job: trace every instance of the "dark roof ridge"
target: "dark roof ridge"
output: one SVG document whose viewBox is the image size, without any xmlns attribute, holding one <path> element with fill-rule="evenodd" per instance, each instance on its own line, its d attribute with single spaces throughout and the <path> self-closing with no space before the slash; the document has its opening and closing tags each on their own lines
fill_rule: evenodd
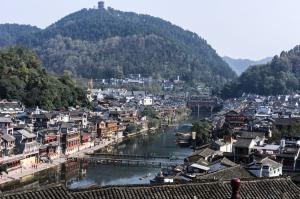
<svg viewBox="0 0 300 199">
<path fill-rule="evenodd" d="M 142 196 L 140 198 L 166 198 L 170 199 L 179 196 L 176 198 L 184 198 L 196 196 L 202 198 L 228 198 L 231 192 L 230 180 L 223 181 L 221 180 L 207 180 L 202 183 L 197 182 L 179 184 L 147 185 L 111 186 L 89 189 L 85 189 L 74 191 L 68 189 L 63 185 L 60 184 L 49 186 L 53 188 L 46 188 L 44 187 L 36 189 L 36 191 L 25 191 L 3 196 L 3 199 L 14 199 L 18 198 L 23 199 L 29 198 L 36 199 L 50 198 L 55 199 L 72 199 L 76 198 L 81 199 L 91 198 L 89 199 L 132 198 L 136 198 L 136 196 Z M 261 178 L 241 180 L 242 185 L 241 194 L 243 198 L 270 198 L 270 194 L 274 194 L 274 198 L 282 198 L 283 196 L 287 198 L 299 198 L 300 192 L 300 188 L 293 183 L 290 177 L 284 177 L 266 178 Z M 147 193 L 147 195 L 143 194 Z"/>
<path fill-rule="evenodd" d="M 45 190 L 51 188 L 58 188 L 60 187 L 66 190 L 66 192 L 70 192 L 69 191 L 66 187 L 66 186 L 60 183 L 58 184 L 54 183 L 56 184 L 49 184 L 42 187 L 32 187 L 25 190 L 15 191 L 17 190 L 12 190 L 8 192 L 0 192 L 0 197 L 3 196 L 9 196 L 19 194 L 25 193 L 34 192 L 42 190 Z"/>
<path fill-rule="evenodd" d="M 200 179 L 195 181 L 183 183 L 179 183 L 161 184 L 152 184 L 154 185 L 148 184 L 138 184 L 120 185 L 116 185 L 98 186 L 94 186 L 81 189 L 69 189 L 67 190 L 71 193 L 81 192 L 94 191 L 101 189 L 103 190 L 106 189 L 116 189 L 137 188 L 151 188 L 172 187 L 184 185 L 190 185 L 192 186 L 198 184 L 210 184 L 219 183 L 226 184 L 231 182 L 231 180 L 207 179 Z M 247 182 L 245 183 L 260 181 L 286 180 L 292 182 L 291 178 L 288 176 L 281 176 L 277 177 L 271 177 L 251 178 L 241 178 L 242 183 Z M 299 187 L 295 185 L 299 190 L 300 191 Z M 234 167 L 241 166 L 239 165 L 238 165 Z"/>
<path fill-rule="evenodd" d="M 238 164 L 234 166 L 233 166 L 220 170 L 210 173 L 209 173 L 204 176 L 208 176 L 218 173 L 223 172 L 227 170 L 232 170 L 236 168 L 245 168 L 239 164 Z M 242 180 L 248 179 L 250 178 L 241 178 L 241 180 L 244 179 Z M 252 175 L 250 172 L 248 173 Z M 254 174 L 253 176 L 255 177 Z"/>
</svg>

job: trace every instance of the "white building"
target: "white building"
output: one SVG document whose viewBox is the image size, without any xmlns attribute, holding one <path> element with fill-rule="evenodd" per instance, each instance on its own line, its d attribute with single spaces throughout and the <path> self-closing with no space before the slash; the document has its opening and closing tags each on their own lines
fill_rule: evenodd
<svg viewBox="0 0 300 199">
<path fill-rule="evenodd" d="M 146 97 L 148 96 L 144 97 L 144 98 L 140 100 L 139 104 L 141 105 L 148 106 L 153 105 L 153 99 L 150 97 Z"/>
<path fill-rule="evenodd" d="M 274 177 L 282 175 L 282 164 L 270 159 L 268 157 L 263 159 L 262 160 L 251 164 L 248 169 L 249 171 L 250 172 L 257 177 Z"/>
<path fill-rule="evenodd" d="M 256 112 L 255 116 L 258 117 L 263 118 L 267 118 L 271 116 L 272 116 L 272 111 L 270 107 L 264 106 L 260 106 L 256 111 Z"/>
<path fill-rule="evenodd" d="M 15 115 L 20 113 L 24 113 L 25 107 L 22 103 L 15 101 L 0 100 L 0 113 L 2 114 Z"/>
<path fill-rule="evenodd" d="M 222 152 L 232 152 L 233 142 L 226 142 L 225 140 L 221 139 L 217 140 L 213 143 L 214 148 L 219 151 Z"/>
</svg>

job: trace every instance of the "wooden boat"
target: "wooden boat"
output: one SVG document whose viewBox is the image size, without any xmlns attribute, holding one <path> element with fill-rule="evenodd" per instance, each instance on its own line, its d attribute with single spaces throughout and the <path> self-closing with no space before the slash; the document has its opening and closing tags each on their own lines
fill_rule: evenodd
<svg viewBox="0 0 300 199">
<path fill-rule="evenodd" d="M 176 141 L 179 146 L 185 147 L 189 147 L 191 145 L 192 141 L 192 133 L 190 132 L 186 133 L 177 133 L 176 136 L 177 134 L 176 139 Z"/>
</svg>

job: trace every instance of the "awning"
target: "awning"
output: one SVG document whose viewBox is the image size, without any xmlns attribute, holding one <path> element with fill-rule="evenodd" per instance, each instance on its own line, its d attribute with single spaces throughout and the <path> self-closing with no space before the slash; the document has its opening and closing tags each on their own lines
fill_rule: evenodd
<svg viewBox="0 0 300 199">
<path fill-rule="evenodd" d="M 189 166 L 202 170 L 207 171 L 211 168 L 198 164 L 195 163 Z"/>
</svg>

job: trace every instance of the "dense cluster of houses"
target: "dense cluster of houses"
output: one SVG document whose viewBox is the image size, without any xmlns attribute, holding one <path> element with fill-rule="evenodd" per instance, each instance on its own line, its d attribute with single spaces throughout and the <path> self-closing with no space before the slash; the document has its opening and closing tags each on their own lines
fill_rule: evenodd
<svg viewBox="0 0 300 199">
<path fill-rule="evenodd" d="M 154 96 L 144 91 L 136 91 L 130 92 L 123 89 L 111 89 L 101 90 L 91 88 L 91 83 L 90 83 L 87 97 L 91 97 L 92 108 L 72 108 L 62 111 L 45 111 L 37 107 L 33 109 L 27 108 L 20 102 L 4 100 L 0 100 L 0 163 L 7 165 L 8 171 L 29 168 L 41 162 L 47 162 L 51 163 L 54 159 L 67 156 L 75 153 L 87 148 L 90 148 L 106 140 L 114 141 L 118 141 L 130 133 L 140 133 L 138 132 L 126 132 L 127 127 L 131 124 L 137 125 L 140 127 L 139 131 L 146 131 L 148 128 L 148 117 L 141 114 L 146 107 L 151 107 L 159 113 L 160 125 L 168 124 L 171 121 L 176 120 L 177 110 L 185 107 L 184 100 L 174 100 L 175 98 L 163 96 Z"/>
<path fill-rule="evenodd" d="M 300 160 L 299 156 L 300 148 L 300 133 L 297 127 L 300 123 L 300 107 L 297 106 L 300 101 L 300 96 L 296 94 L 295 95 L 273 96 L 266 97 L 251 95 L 242 96 L 242 98 L 228 101 L 224 109 L 225 114 L 223 114 L 223 124 L 221 128 L 226 128 L 231 130 L 234 136 L 234 140 L 232 142 L 232 147 L 231 151 L 225 151 L 225 156 L 239 163 L 250 164 L 252 163 L 261 164 L 263 168 L 267 165 L 271 165 L 270 171 L 274 170 L 274 174 L 269 175 L 278 175 L 282 174 L 282 169 L 286 171 L 300 171 Z M 263 161 L 265 157 L 271 160 L 276 161 L 271 164 L 270 161 Z M 232 109 L 227 109 L 227 107 L 235 107 Z M 282 166 L 278 168 L 280 164 Z"/>
<path fill-rule="evenodd" d="M 98 86 L 110 88 L 111 87 L 118 87 L 116 88 L 123 87 L 131 88 L 134 87 L 141 87 L 141 88 L 154 85 L 154 84 L 158 86 L 160 90 L 167 91 L 182 90 L 184 85 L 185 81 L 180 78 L 180 76 L 175 77 L 177 78 L 169 79 L 164 79 L 160 77 L 158 78 L 153 78 L 152 76 L 144 77 L 140 74 L 129 74 L 129 75 L 123 78 L 117 78 L 101 79 L 95 80 L 95 84 Z"/>
<path fill-rule="evenodd" d="M 198 147 L 195 152 L 185 159 L 185 163 L 174 168 L 168 169 L 157 176 L 155 180 L 168 182 L 172 181 L 192 181 L 202 179 L 230 179 L 235 177 L 240 178 L 269 177 L 273 177 L 280 176 L 286 173 L 296 173 L 300 171 L 300 109 L 299 105 L 300 101 L 300 95 L 274 96 L 265 97 L 253 95 L 246 95 L 240 98 L 224 101 L 222 110 L 213 115 L 209 120 L 212 124 L 211 140 L 208 144 Z"/>
</svg>

